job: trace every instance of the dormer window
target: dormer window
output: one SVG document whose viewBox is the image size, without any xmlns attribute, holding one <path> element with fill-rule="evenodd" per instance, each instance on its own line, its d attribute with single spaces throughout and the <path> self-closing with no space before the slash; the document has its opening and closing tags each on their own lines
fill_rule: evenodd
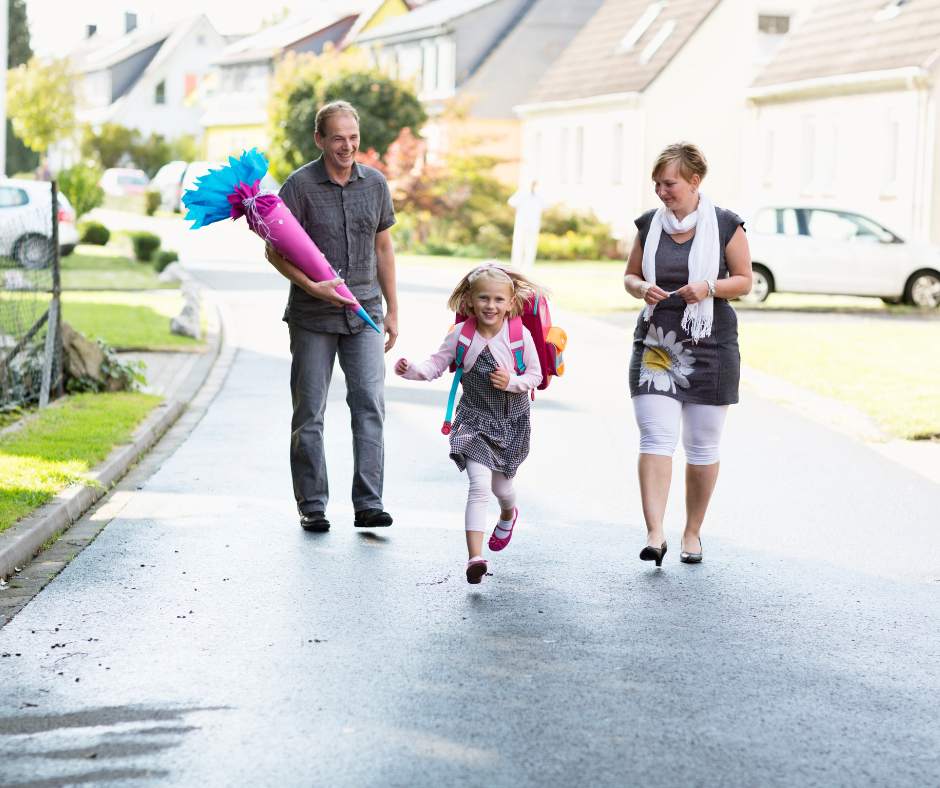
<svg viewBox="0 0 940 788">
<path fill-rule="evenodd" d="M 758 19 L 758 29 L 760 33 L 771 35 L 784 35 L 789 32 L 790 24 L 790 17 L 786 15 L 759 14 Z"/>
<path fill-rule="evenodd" d="M 645 64 L 649 62 L 675 29 L 677 24 L 676 20 L 672 19 L 663 24 L 651 41 L 647 45 L 642 52 L 640 58 L 641 63 Z"/>
<path fill-rule="evenodd" d="M 166 104 L 166 86 L 165 81 L 161 81 L 156 85 L 154 95 L 154 103 L 158 105 Z"/>
<path fill-rule="evenodd" d="M 899 15 L 903 6 L 909 4 L 910 0 L 890 0 L 887 4 L 880 9 L 873 17 L 873 21 L 879 22 L 893 19 Z"/>
<path fill-rule="evenodd" d="M 631 51 L 641 38 L 648 30 L 659 15 L 666 5 L 665 0 L 660 0 L 650 4 L 642 15 L 626 34 L 622 40 L 619 49 L 620 52 L 626 52 Z"/>
</svg>

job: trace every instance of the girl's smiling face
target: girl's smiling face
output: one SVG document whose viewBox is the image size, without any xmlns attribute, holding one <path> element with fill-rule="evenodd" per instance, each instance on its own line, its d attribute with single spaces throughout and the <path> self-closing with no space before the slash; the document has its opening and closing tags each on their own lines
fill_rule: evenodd
<svg viewBox="0 0 940 788">
<path fill-rule="evenodd" d="M 485 276 L 474 283 L 470 304 L 473 313 L 476 318 L 478 325 L 491 329 L 499 329 L 512 307 L 513 291 L 510 283 Z"/>
</svg>

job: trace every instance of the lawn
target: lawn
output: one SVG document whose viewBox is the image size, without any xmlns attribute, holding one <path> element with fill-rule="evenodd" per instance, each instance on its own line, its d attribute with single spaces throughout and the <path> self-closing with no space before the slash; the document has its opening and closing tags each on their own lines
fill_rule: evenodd
<svg viewBox="0 0 940 788">
<path fill-rule="evenodd" d="M 105 459 L 115 446 L 129 442 L 135 428 L 160 401 L 159 397 L 137 393 L 77 394 L 40 412 L 22 428 L 0 437 L 0 533 L 19 519 L 49 500 L 68 485 L 85 479 L 88 472 Z"/>
<path fill-rule="evenodd" d="M 179 282 L 166 283 L 160 282 L 152 264 L 135 261 L 122 252 L 120 248 L 110 245 L 105 247 L 81 245 L 73 254 L 61 259 L 61 281 L 64 290 L 134 290 L 175 289 L 179 287 Z"/>
</svg>

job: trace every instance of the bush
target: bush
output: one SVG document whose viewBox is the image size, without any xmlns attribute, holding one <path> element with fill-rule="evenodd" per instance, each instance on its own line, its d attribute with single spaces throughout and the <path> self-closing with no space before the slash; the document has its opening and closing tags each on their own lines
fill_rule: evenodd
<svg viewBox="0 0 940 788">
<path fill-rule="evenodd" d="M 111 233 L 107 227 L 99 222 L 90 221 L 79 226 L 81 243 L 104 246 L 109 242 Z"/>
<path fill-rule="evenodd" d="M 559 235 L 548 233 L 540 233 L 539 236 L 537 258 L 548 260 L 563 260 L 596 259 L 600 257 L 595 239 L 589 235 L 577 233 L 570 230 L 563 235 Z"/>
<path fill-rule="evenodd" d="M 145 194 L 145 211 L 146 215 L 151 216 L 155 214 L 156 210 L 160 207 L 161 201 L 161 196 L 159 192 L 154 190 L 147 190 Z"/>
<path fill-rule="evenodd" d="M 553 206 L 543 213 L 541 227 L 538 256 L 544 259 L 566 260 L 583 259 L 617 259 L 621 257 L 616 240 L 612 237 L 610 226 L 590 213 L 584 214 L 573 213 L 559 206 Z"/>
<path fill-rule="evenodd" d="M 171 250 L 159 250 L 153 258 L 153 264 L 156 271 L 158 273 L 162 272 L 168 265 L 179 260 L 178 252 Z"/>
<path fill-rule="evenodd" d="M 159 236 L 148 232 L 132 232 L 130 236 L 132 243 L 136 260 L 143 262 L 148 262 L 152 260 L 155 253 L 159 249 L 161 242 Z"/>
<path fill-rule="evenodd" d="M 78 164 L 59 172 L 57 177 L 59 188 L 66 196 L 71 203 L 78 218 L 93 209 L 101 205 L 104 201 L 104 192 L 98 184 L 102 174 L 99 168 L 84 164 Z"/>
</svg>

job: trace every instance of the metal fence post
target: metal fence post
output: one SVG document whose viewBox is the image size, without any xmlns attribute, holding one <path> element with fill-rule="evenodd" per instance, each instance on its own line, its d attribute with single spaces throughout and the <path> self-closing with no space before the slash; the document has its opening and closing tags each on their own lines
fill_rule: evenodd
<svg viewBox="0 0 940 788">
<path fill-rule="evenodd" d="M 50 184 L 51 198 L 52 258 L 50 262 L 52 270 L 52 288 L 49 309 L 40 388 L 39 407 L 43 408 L 48 405 L 54 384 L 59 389 L 61 385 L 59 370 L 61 338 L 60 304 L 61 286 L 59 264 L 59 248 L 57 182 L 53 179 Z"/>
</svg>

